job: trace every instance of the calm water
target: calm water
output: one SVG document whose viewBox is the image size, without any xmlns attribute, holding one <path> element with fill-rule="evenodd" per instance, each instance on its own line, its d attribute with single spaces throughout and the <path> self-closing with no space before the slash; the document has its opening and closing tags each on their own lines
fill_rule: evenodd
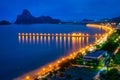
<svg viewBox="0 0 120 80">
<path fill-rule="evenodd" d="M 45 36 L 39 37 L 41 36 L 35 37 L 30 37 L 22 36 L 24 37 L 18 36 L 18 32 L 22 33 L 68 33 L 79 32 L 93 34 L 98 33 L 102 33 L 103 31 L 99 29 L 89 28 L 82 25 L 69 25 L 45 24 L 37 24 L 35 25 L 14 25 L 4 26 L 0 26 L 0 80 L 12 80 L 12 79 L 21 75 L 25 73 L 40 67 L 41 66 L 53 61 L 62 56 L 70 53 L 78 49 L 87 45 L 92 42 L 94 42 L 96 38 L 92 37 L 43 37 Z"/>
</svg>

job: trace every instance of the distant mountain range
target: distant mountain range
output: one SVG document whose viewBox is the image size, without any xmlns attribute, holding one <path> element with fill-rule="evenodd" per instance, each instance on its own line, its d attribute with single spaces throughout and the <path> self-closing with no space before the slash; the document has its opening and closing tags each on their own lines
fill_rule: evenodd
<svg viewBox="0 0 120 80">
<path fill-rule="evenodd" d="M 35 17 L 26 9 L 24 10 L 23 10 L 22 14 L 18 15 L 16 21 L 15 20 L 14 24 L 57 24 L 61 23 L 62 24 L 85 24 L 93 22 L 94 24 L 94 20 L 85 19 L 84 18 L 82 22 L 71 22 L 73 21 L 69 22 L 63 22 L 59 19 L 55 19 L 49 16 L 45 16 Z M 99 20 L 99 24 L 101 22 L 115 22 L 119 23 L 120 21 L 120 16 L 118 17 L 117 17 L 110 19 L 102 19 L 100 22 Z M 0 25 L 7 25 L 11 24 L 9 21 L 3 20 L 4 21 L 0 21 Z"/>
<path fill-rule="evenodd" d="M 61 20 L 57 19 L 53 19 L 53 18 L 49 16 L 45 16 L 35 17 L 27 10 L 26 9 L 21 13 L 23 14 L 18 15 L 16 20 L 15 23 L 16 24 L 35 24 L 42 23 L 40 24 L 45 23 L 47 23 L 56 24 L 61 22 Z"/>
</svg>

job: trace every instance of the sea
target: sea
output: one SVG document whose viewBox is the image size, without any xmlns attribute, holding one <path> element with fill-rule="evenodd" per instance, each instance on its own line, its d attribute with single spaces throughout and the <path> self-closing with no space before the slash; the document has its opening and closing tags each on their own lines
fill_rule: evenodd
<svg viewBox="0 0 120 80">
<path fill-rule="evenodd" d="M 33 24 L 27 25 L 29 24 L 23 25 L 17 25 L 14 24 L 10 25 L 0 25 L 0 80 L 13 80 L 13 79 L 22 75 L 38 68 L 56 60 L 61 57 L 71 53 L 92 43 L 100 37 L 75 37 L 61 36 L 63 37 L 57 36 L 23 36 L 17 34 L 19 33 L 25 33 L 30 34 L 28 33 L 35 34 L 45 34 L 67 34 L 78 33 L 82 33 L 91 35 L 103 33 L 104 31 L 101 29 L 87 27 L 84 25 L 63 24 Z"/>
</svg>

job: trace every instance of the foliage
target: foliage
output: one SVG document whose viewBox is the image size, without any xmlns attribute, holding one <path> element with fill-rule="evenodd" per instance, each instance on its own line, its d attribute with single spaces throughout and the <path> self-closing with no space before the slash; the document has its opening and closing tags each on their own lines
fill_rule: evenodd
<svg viewBox="0 0 120 80">
<path fill-rule="evenodd" d="M 82 80 L 82 78 L 78 78 L 77 80 Z"/>
<path fill-rule="evenodd" d="M 116 64 L 120 65 L 120 49 L 119 51 L 113 58 L 114 64 Z"/>
<path fill-rule="evenodd" d="M 120 80 L 119 74 L 120 75 L 118 70 L 114 68 L 112 69 L 111 70 L 107 72 L 106 76 L 107 80 Z"/>
<path fill-rule="evenodd" d="M 77 56 L 79 57 L 75 60 L 76 64 L 83 64 L 83 55 L 81 54 Z"/>
<path fill-rule="evenodd" d="M 65 76 L 64 73 L 59 73 L 61 74 L 58 76 L 63 77 Z"/>
<path fill-rule="evenodd" d="M 118 43 L 114 43 L 110 41 L 106 43 L 102 48 L 103 50 L 107 50 L 109 52 L 114 52 L 115 49 L 119 46 Z"/>
<path fill-rule="evenodd" d="M 63 62 L 60 64 L 58 65 L 63 68 L 68 67 L 71 65 L 70 61 L 69 60 L 64 62 Z"/>
<path fill-rule="evenodd" d="M 72 75 L 70 74 L 68 74 L 66 75 L 67 79 L 71 79 L 72 77 Z"/>
<path fill-rule="evenodd" d="M 120 35 L 116 32 L 114 33 L 109 37 L 107 42 L 102 45 L 101 49 L 105 50 L 109 52 L 114 52 L 114 51 L 119 45 L 119 44 L 115 42 L 116 38 L 120 37 L 118 36 Z"/>
<path fill-rule="evenodd" d="M 47 78 L 43 78 L 42 80 L 49 80 Z"/>
</svg>

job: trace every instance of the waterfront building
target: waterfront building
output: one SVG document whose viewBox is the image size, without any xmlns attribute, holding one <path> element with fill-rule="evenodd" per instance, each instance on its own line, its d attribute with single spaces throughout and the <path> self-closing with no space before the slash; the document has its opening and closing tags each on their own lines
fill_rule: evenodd
<svg viewBox="0 0 120 80">
<path fill-rule="evenodd" d="M 109 55 L 107 51 L 101 50 L 97 50 L 97 51 L 90 53 L 86 54 L 83 58 L 83 61 L 86 63 L 92 63 L 90 62 L 94 63 L 95 59 L 96 60 L 100 62 L 104 62 L 108 59 L 109 59 L 110 56 Z"/>
</svg>

